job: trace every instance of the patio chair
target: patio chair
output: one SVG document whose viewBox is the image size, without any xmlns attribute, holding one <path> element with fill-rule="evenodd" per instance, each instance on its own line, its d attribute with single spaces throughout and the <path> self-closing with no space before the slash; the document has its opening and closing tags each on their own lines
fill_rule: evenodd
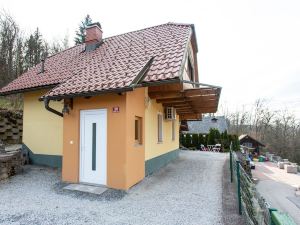
<svg viewBox="0 0 300 225">
<path fill-rule="evenodd" d="M 208 151 L 208 150 L 202 143 L 201 145 L 201 150 L 204 151 Z"/>
<path fill-rule="evenodd" d="M 216 144 L 213 148 L 213 152 L 220 152 L 221 150 L 221 144 Z"/>
</svg>

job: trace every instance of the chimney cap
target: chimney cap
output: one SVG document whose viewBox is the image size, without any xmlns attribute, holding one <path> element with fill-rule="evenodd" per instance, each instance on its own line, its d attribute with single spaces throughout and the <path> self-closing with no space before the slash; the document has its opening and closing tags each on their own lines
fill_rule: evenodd
<svg viewBox="0 0 300 225">
<path fill-rule="evenodd" d="M 86 27 L 87 29 L 93 27 L 97 26 L 98 28 L 102 29 L 101 24 L 99 22 L 95 22 L 95 23 L 88 24 Z"/>
</svg>

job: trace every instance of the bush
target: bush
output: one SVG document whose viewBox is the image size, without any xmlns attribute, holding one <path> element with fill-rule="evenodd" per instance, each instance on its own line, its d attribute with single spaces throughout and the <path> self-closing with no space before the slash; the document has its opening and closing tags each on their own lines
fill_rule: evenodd
<svg viewBox="0 0 300 225">
<path fill-rule="evenodd" d="M 220 142 L 222 146 L 223 149 L 230 149 L 230 142 L 228 138 L 228 134 L 226 130 L 222 133 L 221 132 L 221 137 Z"/>
<path fill-rule="evenodd" d="M 185 147 L 186 143 L 185 142 L 185 138 L 184 134 L 181 133 L 179 137 L 180 145 L 181 145 Z"/>
<path fill-rule="evenodd" d="M 199 135 L 197 134 L 192 134 L 192 145 L 194 148 L 198 148 L 199 144 Z"/>
<path fill-rule="evenodd" d="M 209 145 L 213 145 L 219 143 L 222 145 L 222 148 L 224 152 L 226 152 L 230 150 L 230 146 L 232 142 L 232 150 L 235 151 L 239 151 L 240 147 L 239 140 L 237 135 L 229 135 L 226 130 L 222 133 L 221 133 L 216 129 L 211 129 L 209 134 L 208 135 L 200 134 L 180 134 L 180 145 L 193 150 L 194 149 L 201 149 L 201 144 L 205 145 L 205 146 Z"/>
<path fill-rule="evenodd" d="M 208 139 L 207 144 L 209 145 L 213 145 L 218 143 L 216 142 L 219 142 L 221 138 L 221 135 L 218 129 L 212 128 L 211 128 L 208 135 Z"/>
<path fill-rule="evenodd" d="M 239 151 L 240 149 L 240 145 L 239 140 L 237 135 L 228 135 L 229 149 L 231 144 L 231 146 L 233 151 Z"/>
<path fill-rule="evenodd" d="M 232 150 L 235 151 L 239 151 L 240 149 L 240 145 L 239 140 L 237 135 L 233 135 Z"/>
<path fill-rule="evenodd" d="M 185 137 L 185 147 L 189 148 L 192 147 L 192 139 L 191 134 L 186 134 Z"/>
<path fill-rule="evenodd" d="M 201 149 L 201 144 L 203 145 L 207 145 L 205 144 L 207 143 L 205 138 L 203 135 L 204 134 L 199 134 L 198 137 L 198 144 L 197 148 L 200 149 Z"/>
</svg>

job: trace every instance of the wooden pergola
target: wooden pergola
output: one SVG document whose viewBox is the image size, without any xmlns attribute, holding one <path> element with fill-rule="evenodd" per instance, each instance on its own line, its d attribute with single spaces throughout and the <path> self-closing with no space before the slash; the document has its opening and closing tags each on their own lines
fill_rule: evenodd
<svg viewBox="0 0 300 225">
<path fill-rule="evenodd" d="M 149 87 L 148 94 L 151 99 L 156 99 L 156 103 L 161 103 L 165 107 L 174 107 L 179 115 L 181 120 L 201 120 L 203 113 L 214 113 L 218 110 L 218 105 L 221 92 L 221 88 L 211 85 L 197 84 L 198 87 L 193 88 L 185 89 L 183 84 L 168 84 L 168 85 Z"/>
</svg>

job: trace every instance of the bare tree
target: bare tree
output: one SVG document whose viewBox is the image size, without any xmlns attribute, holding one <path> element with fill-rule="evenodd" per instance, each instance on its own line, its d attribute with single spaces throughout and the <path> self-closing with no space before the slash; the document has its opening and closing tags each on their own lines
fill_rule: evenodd
<svg viewBox="0 0 300 225">
<path fill-rule="evenodd" d="M 298 120 L 297 122 L 295 115 L 286 109 L 280 111 L 276 111 L 272 110 L 268 107 L 268 101 L 259 99 L 254 104 L 251 108 L 253 110 L 246 110 L 243 106 L 241 110 L 237 110 L 236 112 L 228 114 L 227 119 L 229 122 L 229 132 L 239 135 L 243 133 L 249 134 L 266 144 L 268 150 L 277 154 L 281 156 L 300 163 L 300 125 Z"/>
<path fill-rule="evenodd" d="M 7 83 L 16 77 L 16 74 L 14 66 L 14 62 L 16 54 L 16 53 L 19 49 L 17 48 L 19 35 L 19 28 L 14 20 L 10 15 L 5 12 L 0 12 L 0 77 L 1 75 L 0 85 L 3 85 Z"/>
</svg>

